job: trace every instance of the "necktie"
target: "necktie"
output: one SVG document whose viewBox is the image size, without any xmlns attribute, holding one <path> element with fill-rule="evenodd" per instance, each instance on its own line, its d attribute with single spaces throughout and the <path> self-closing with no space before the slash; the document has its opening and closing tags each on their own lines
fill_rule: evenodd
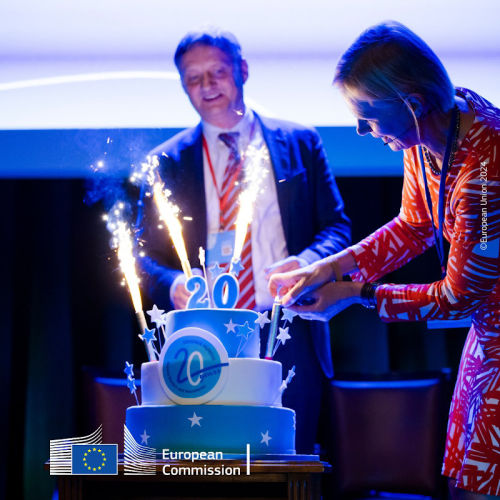
<svg viewBox="0 0 500 500">
<path fill-rule="evenodd" d="M 237 144 L 239 133 L 219 133 L 219 139 L 229 148 L 229 156 L 223 179 L 221 192 L 220 217 L 221 230 L 234 230 L 234 228 L 239 208 L 238 201 L 239 196 L 242 190 L 242 163 Z M 240 295 L 236 307 L 244 309 L 254 309 L 256 305 L 251 253 L 251 235 L 249 226 L 246 236 L 241 256 L 241 263 L 243 268 L 238 277 L 240 289 Z"/>
</svg>

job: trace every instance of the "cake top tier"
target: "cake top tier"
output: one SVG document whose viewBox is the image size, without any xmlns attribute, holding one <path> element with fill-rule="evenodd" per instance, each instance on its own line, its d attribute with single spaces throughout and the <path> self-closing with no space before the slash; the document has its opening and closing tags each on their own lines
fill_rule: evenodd
<svg viewBox="0 0 500 500">
<path fill-rule="evenodd" d="M 249 310 L 237 309 L 216 309 L 200 308 L 194 309 L 171 311 L 165 317 L 165 335 L 167 339 L 174 333 L 184 328 L 195 327 L 208 331 L 217 337 L 222 343 L 226 349 L 230 358 L 260 358 L 260 328 L 257 322 L 258 313 Z"/>
</svg>

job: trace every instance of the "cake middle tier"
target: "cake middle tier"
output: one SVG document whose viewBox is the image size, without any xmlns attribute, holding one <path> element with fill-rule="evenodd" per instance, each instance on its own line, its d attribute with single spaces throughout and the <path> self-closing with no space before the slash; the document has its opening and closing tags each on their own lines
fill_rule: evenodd
<svg viewBox="0 0 500 500">
<path fill-rule="evenodd" d="M 225 384 L 217 395 L 207 404 L 212 405 L 239 405 L 270 406 L 281 407 L 282 364 L 276 361 L 247 358 L 229 358 L 228 372 Z M 168 396 L 160 381 L 161 369 L 159 361 L 153 361 L 142 364 L 141 369 L 141 393 L 142 405 L 176 405 Z"/>
</svg>

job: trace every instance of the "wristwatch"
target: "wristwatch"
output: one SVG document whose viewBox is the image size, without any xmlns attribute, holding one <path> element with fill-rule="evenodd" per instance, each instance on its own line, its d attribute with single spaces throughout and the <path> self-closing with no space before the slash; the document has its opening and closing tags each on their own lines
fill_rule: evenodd
<svg viewBox="0 0 500 500">
<path fill-rule="evenodd" d="M 361 304 L 365 307 L 369 309 L 376 309 L 377 305 L 376 294 L 376 290 L 381 283 L 375 282 L 365 282 L 362 287 L 360 294 L 361 300 Z"/>
</svg>

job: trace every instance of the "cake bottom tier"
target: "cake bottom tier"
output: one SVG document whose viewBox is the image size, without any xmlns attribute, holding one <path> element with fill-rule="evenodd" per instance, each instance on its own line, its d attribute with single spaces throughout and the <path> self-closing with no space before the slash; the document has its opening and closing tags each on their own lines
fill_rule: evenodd
<svg viewBox="0 0 500 500">
<path fill-rule="evenodd" d="M 295 412 L 291 409 L 279 407 L 250 406 L 202 405 L 180 405 L 176 406 L 135 406 L 127 408 L 126 417 L 126 426 L 138 444 L 156 448 L 158 453 L 167 448 L 173 451 L 209 451 L 236 454 L 245 454 L 247 442 L 253 454 L 295 454 Z"/>
</svg>

